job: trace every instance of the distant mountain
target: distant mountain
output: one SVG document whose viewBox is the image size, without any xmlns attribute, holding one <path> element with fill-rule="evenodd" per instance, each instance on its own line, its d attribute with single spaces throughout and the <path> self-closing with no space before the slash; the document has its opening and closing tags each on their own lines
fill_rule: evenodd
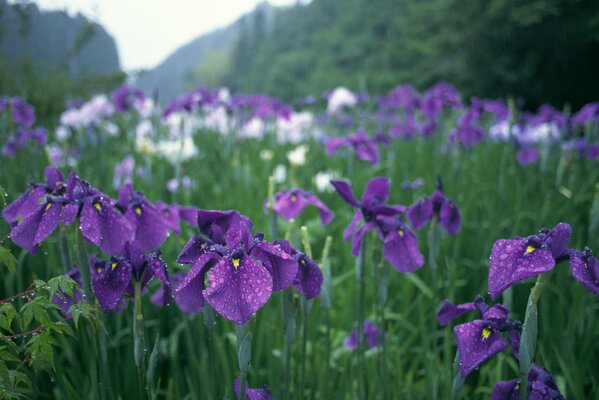
<svg viewBox="0 0 599 400">
<path fill-rule="evenodd" d="M 133 84 L 148 93 L 157 94 L 160 102 L 164 103 L 169 101 L 185 91 L 194 88 L 200 84 L 212 87 L 222 84 L 226 74 L 230 71 L 232 51 L 239 39 L 239 35 L 243 32 L 245 26 L 252 23 L 257 14 L 266 20 L 268 25 L 271 25 L 276 7 L 271 6 L 266 1 L 257 6 L 255 10 L 241 17 L 235 22 L 224 28 L 200 36 L 177 50 L 169 56 L 158 66 L 141 74 Z"/>
<path fill-rule="evenodd" d="M 98 24 L 90 21 L 81 15 L 71 17 L 63 11 L 41 11 L 34 3 L 24 3 L 10 4 L 5 0 L 0 0 L 0 55 L 12 62 L 26 57 L 42 67 L 57 67 L 68 71 L 68 75 L 73 78 L 94 75 L 106 75 L 115 73 L 120 71 L 118 52 L 113 38 Z"/>
</svg>

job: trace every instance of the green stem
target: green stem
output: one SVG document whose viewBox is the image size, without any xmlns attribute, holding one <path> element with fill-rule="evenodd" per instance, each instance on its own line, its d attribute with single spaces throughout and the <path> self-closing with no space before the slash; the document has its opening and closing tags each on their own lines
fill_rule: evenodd
<svg viewBox="0 0 599 400">
<path fill-rule="evenodd" d="M 360 399 L 366 399 L 364 372 L 364 312 L 365 290 L 365 272 L 364 274 L 366 259 L 367 239 L 368 235 L 364 235 L 360 247 L 360 251 L 356 265 L 356 273 L 359 289 L 357 311 L 357 339 L 358 366 L 357 370 L 358 374 L 358 391 Z"/>
<path fill-rule="evenodd" d="M 540 298 L 545 282 L 547 278 L 547 274 L 540 274 L 530 293 L 527 305 L 526 314 L 522 330 L 520 349 L 520 400 L 526 400 L 527 395 L 528 375 L 531 369 L 533 359 L 536 351 L 538 302 Z"/>
<path fill-rule="evenodd" d="M 289 399 L 292 376 L 290 374 L 291 353 L 295 335 L 295 310 L 293 298 L 293 294 L 290 290 L 286 290 L 283 292 L 282 303 L 282 316 L 285 335 L 284 360 L 283 383 L 284 386 L 283 391 L 285 400 Z"/>
<path fill-rule="evenodd" d="M 238 362 L 240 373 L 240 400 L 245 400 L 246 396 L 246 388 L 247 374 L 251 360 L 251 346 L 252 334 L 249 329 L 249 322 L 244 325 L 236 325 L 237 350 Z"/>
<path fill-rule="evenodd" d="M 134 340 L 134 357 L 138 378 L 138 393 L 140 399 L 146 399 L 147 391 L 145 379 L 145 345 L 144 322 L 141 299 L 141 282 L 134 282 L 135 295 L 134 318 L 133 330 Z"/>
</svg>

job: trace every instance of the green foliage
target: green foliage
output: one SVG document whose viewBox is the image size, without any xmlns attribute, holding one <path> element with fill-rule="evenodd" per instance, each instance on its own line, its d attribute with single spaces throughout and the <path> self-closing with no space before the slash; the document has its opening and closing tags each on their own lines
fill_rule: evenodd
<svg viewBox="0 0 599 400">
<path fill-rule="evenodd" d="M 37 280 L 23 292 L 0 302 L 0 399 L 15 399 L 23 397 L 23 388 L 31 388 L 32 380 L 31 373 L 36 374 L 43 372 L 54 374 L 56 369 L 55 358 L 55 349 L 62 345 L 58 338 L 74 334 L 65 319 L 56 311 L 60 308 L 52 302 L 53 296 L 74 296 L 74 292 L 78 285 L 69 277 L 62 275 L 47 281 Z M 93 317 L 92 311 L 80 311 L 81 307 L 77 303 L 73 307 L 73 320 L 77 311 L 77 319 L 82 316 L 91 321 Z"/>
<path fill-rule="evenodd" d="M 277 11 L 272 31 L 265 30 L 255 13 L 253 24 L 245 23 L 233 52 L 231 70 L 224 82 L 236 90 L 247 91 L 263 91 L 290 101 L 308 94 L 317 94 L 338 85 L 346 85 L 355 90 L 367 90 L 378 93 L 385 92 L 401 82 L 409 82 L 424 90 L 440 80 L 452 81 L 466 96 L 503 97 L 510 95 L 526 99 L 528 108 L 547 101 L 558 106 L 568 103 L 575 107 L 595 99 L 599 88 L 599 80 L 594 67 L 599 64 L 599 3 L 589 0 L 539 0 L 524 2 L 504 0 L 476 1 L 442 0 L 315 0 L 305 6 L 297 6 Z"/>
</svg>

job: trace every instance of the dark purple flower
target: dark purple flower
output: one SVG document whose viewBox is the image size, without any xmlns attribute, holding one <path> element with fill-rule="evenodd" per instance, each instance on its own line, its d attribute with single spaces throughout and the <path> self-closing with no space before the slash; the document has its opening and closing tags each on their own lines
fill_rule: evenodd
<svg viewBox="0 0 599 400">
<path fill-rule="evenodd" d="M 32 106 L 24 100 L 18 97 L 14 97 L 11 102 L 12 108 L 12 119 L 15 124 L 21 125 L 25 127 L 30 127 L 35 121 L 35 114 L 33 106 Z"/>
<path fill-rule="evenodd" d="M 70 307 L 82 300 L 82 297 L 80 289 L 78 289 L 82 287 L 82 283 L 80 273 L 77 267 L 73 267 L 70 271 L 68 271 L 65 275 L 71 278 L 80 287 L 74 289 L 73 294 L 74 294 L 74 298 L 70 295 L 65 293 L 61 288 L 58 289 L 52 299 L 53 303 L 60 307 L 62 314 L 67 318 L 71 317 L 71 312 L 69 312 Z"/>
<path fill-rule="evenodd" d="M 115 311 L 126 293 L 134 295 L 133 282 L 139 283 L 142 289 L 146 288 L 148 283 L 156 276 L 162 282 L 164 289 L 162 295 L 162 305 L 168 305 L 172 299 L 171 283 L 167 271 L 166 265 L 157 252 L 145 254 L 140 246 L 133 242 L 126 242 L 124 256 L 105 261 L 93 256 L 88 259 L 92 278 L 91 287 L 103 310 Z"/>
<path fill-rule="evenodd" d="M 565 398 L 561 393 L 547 370 L 538 367 L 534 362 L 528 376 L 528 382 L 526 399 L 534 400 L 565 400 Z M 497 383 L 493 389 L 491 396 L 491 400 L 518 400 L 520 395 L 520 379 L 515 379 L 508 381 L 501 381 Z"/>
<path fill-rule="evenodd" d="M 300 189 L 292 189 L 276 193 L 274 201 L 273 210 L 278 214 L 288 221 L 298 218 L 298 216 L 307 206 L 312 205 L 318 208 L 320 213 L 321 221 L 323 225 L 330 223 L 334 215 L 326 205 L 311 192 L 306 192 Z M 269 199 L 266 199 L 264 203 L 267 207 Z"/>
<path fill-rule="evenodd" d="M 571 226 L 565 223 L 559 223 L 551 230 L 544 228 L 536 235 L 514 239 L 502 239 L 495 242 L 492 250 L 488 280 L 489 293 L 494 301 L 504 290 L 514 284 L 548 271 L 554 268 L 557 259 L 565 254 L 569 238 L 571 234 Z"/>
<path fill-rule="evenodd" d="M 599 296 L 599 261 L 594 257 L 590 248 L 585 247 L 583 251 L 577 251 L 575 250 L 570 252 L 570 268 L 572 275 L 590 291 L 597 296 Z"/>
<path fill-rule="evenodd" d="M 525 166 L 537 162 L 540 157 L 540 153 L 538 149 L 533 147 L 530 147 L 521 149 L 517 152 L 516 159 L 520 165 Z"/>
<path fill-rule="evenodd" d="M 164 285 L 162 285 L 151 295 L 150 300 L 155 306 L 160 307 L 164 307 L 165 289 Z M 169 275 L 170 283 L 170 288 L 176 287 L 182 282 L 185 276 L 184 272 L 179 272 Z M 187 311 L 182 309 L 183 312 Z"/>
<path fill-rule="evenodd" d="M 344 200 L 349 204 L 357 209 L 356 213 L 344 232 L 344 239 L 347 240 L 352 236 L 352 255 L 356 257 L 359 253 L 362 238 L 366 232 L 373 229 L 377 226 L 376 217 L 380 215 L 385 216 L 392 216 L 397 215 L 405 211 L 405 207 L 400 205 L 386 205 L 385 203 L 389 197 L 389 180 L 384 177 L 377 177 L 370 180 L 367 184 L 360 203 L 355 199 L 352 188 L 347 182 L 342 181 L 332 180 L 331 183 Z M 362 226 L 358 227 L 362 221 L 364 222 Z"/>
<path fill-rule="evenodd" d="M 376 231 L 383 242 L 383 255 L 397 271 L 404 273 L 412 272 L 423 266 L 425 261 L 423 256 L 418 247 L 418 241 L 416 236 L 403 221 L 399 216 L 388 216 L 380 215 L 376 217 L 377 227 Z"/>
<path fill-rule="evenodd" d="M 293 282 L 293 284 L 298 291 L 308 300 L 314 298 L 320 294 L 323 281 L 323 275 L 319 265 L 304 253 L 299 251 L 290 245 L 288 241 L 284 240 L 277 240 L 272 243 L 279 247 L 293 258 L 298 264 L 297 274 Z"/>
<path fill-rule="evenodd" d="M 441 189 L 437 189 L 431 196 L 424 196 L 417 201 L 414 205 L 410 206 L 407 212 L 407 217 L 409 221 L 416 230 L 420 229 L 429 221 L 434 217 L 437 219 L 449 234 L 456 234 L 460 231 L 461 217 L 457 205 L 451 200 L 446 197 Z"/>
<path fill-rule="evenodd" d="M 145 97 L 142 91 L 137 89 L 133 88 L 127 84 L 125 84 L 117 89 L 112 93 L 112 98 L 116 112 L 121 112 L 130 111 L 134 107 L 136 103 L 143 101 Z"/>
<path fill-rule="evenodd" d="M 377 165 L 379 158 L 379 154 L 377 144 L 389 144 L 387 137 L 381 134 L 371 137 L 367 135 L 364 129 L 360 128 L 355 134 L 344 137 L 336 137 L 325 139 L 325 148 L 328 156 L 332 155 L 337 150 L 342 147 L 349 147 L 353 148 L 357 157 L 362 160 L 368 161 L 373 165 Z"/>
<path fill-rule="evenodd" d="M 119 191 L 117 206 L 124 214 L 126 218 L 134 228 L 134 240 L 146 250 L 158 249 L 164 242 L 168 235 L 166 223 L 162 213 L 149 201 L 145 198 L 142 192 L 134 191 L 132 184 L 125 184 Z"/>
<path fill-rule="evenodd" d="M 462 105 L 459 94 L 453 86 L 445 82 L 440 82 L 431 88 L 423 95 L 421 103 L 421 111 L 424 116 L 431 118 L 438 117 L 442 111 L 444 107 L 460 108 Z"/>
<path fill-rule="evenodd" d="M 437 320 L 443 326 L 469 311 L 479 311 L 480 319 L 454 326 L 459 355 L 461 376 L 464 378 L 483 363 L 508 347 L 509 343 L 501 333 L 507 332 L 514 351 L 519 345 L 519 334 L 521 330 L 521 324 L 517 321 L 508 321 L 509 308 L 502 305 L 487 306 L 481 297 L 477 296 L 473 302 L 457 305 L 445 300 L 438 311 Z"/>
<path fill-rule="evenodd" d="M 179 306 L 191 312 L 199 311 L 206 300 L 220 315 L 238 324 L 243 324 L 268 301 L 273 290 L 283 290 L 292 284 L 297 274 L 298 264 L 291 256 L 278 247 L 263 240 L 263 235 L 259 234 L 252 237 L 248 218 L 234 212 L 221 212 L 200 210 L 198 214 L 198 223 L 205 228 L 204 233 L 210 237 L 206 239 L 195 238 L 190 241 L 179 257 L 179 261 L 194 262 L 182 283 L 177 287 L 176 296 Z M 198 253 L 198 259 L 192 261 Z M 207 246 L 208 240 L 213 244 Z M 205 283 L 208 274 L 207 287 Z"/>
<path fill-rule="evenodd" d="M 275 399 L 271 396 L 271 392 L 268 386 L 264 385 L 262 388 L 256 389 L 258 388 L 250 388 L 246 386 L 245 394 L 247 399 L 252 400 L 273 400 Z M 241 386 L 240 379 L 236 377 L 235 384 L 235 390 L 236 396 L 239 400 L 241 391 Z"/>
<path fill-rule="evenodd" d="M 365 320 L 363 323 L 364 338 L 366 339 L 366 343 L 369 348 L 379 347 L 379 338 L 384 340 L 385 334 L 381 329 L 377 329 L 376 324 L 369 320 Z M 349 336 L 345 339 L 343 343 L 344 347 L 350 350 L 356 350 L 358 347 L 358 333 L 355 327 L 351 332 Z"/>
</svg>

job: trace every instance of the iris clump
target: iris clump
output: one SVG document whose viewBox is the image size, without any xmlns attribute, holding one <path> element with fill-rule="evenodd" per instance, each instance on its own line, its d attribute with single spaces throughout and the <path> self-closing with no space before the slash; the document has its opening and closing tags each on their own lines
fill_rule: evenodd
<svg viewBox="0 0 599 400">
<path fill-rule="evenodd" d="M 447 198 L 439 184 L 438 189 L 430 196 L 423 196 L 413 205 L 407 210 L 407 217 L 414 229 L 419 230 L 428 222 L 432 220 L 439 222 L 448 233 L 453 235 L 459 232 L 461 224 L 461 218 L 459 210 L 456 204 L 453 200 Z"/>
<path fill-rule="evenodd" d="M 381 329 L 377 329 L 376 324 L 372 321 L 366 319 L 363 323 L 363 332 L 368 348 L 374 348 L 379 346 L 384 339 L 385 335 Z M 343 341 L 343 346 L 347 349 L 352 351 L 358 349 L 358 331 L 355 327 L 351 332 L 349 336 Z"/>
</svg>

